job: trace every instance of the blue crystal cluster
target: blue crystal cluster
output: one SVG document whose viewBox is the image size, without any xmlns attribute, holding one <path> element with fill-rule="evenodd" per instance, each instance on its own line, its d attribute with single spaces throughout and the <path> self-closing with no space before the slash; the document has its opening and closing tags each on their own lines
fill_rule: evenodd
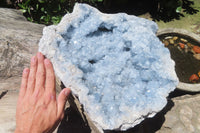
<svg viewBox="0 0 200 133">
<path fill-rule="evenodd" d="M 39 50 L 47 56 L 53 63 L 55 71 L 58 76 L 66 86 L 71 88 L 73 93 L 78 97 L 84 108 L 87 113 L 96 126 L 102 129 L 117 130 L 124 130 L 133 127 L 147 117 L 151 117 L 161 110 L 167 103 L 166 98 L 170 92 L 174 90 L 178 82 L 174 67 L 174 62 L 171 60 L 169 50 L 163 46 L 163 45 L 156 36 L 157 26 L 154 22 L 141 18 L 135 16 L 131 16 L 124 13 L 114 14 L 103 14 L 96 9 L 85 4 L 75 4 L 74 11 L 70 14 L 66 14 L 60 23 L 56 26 L 45 27 L 42 38 L 39 44 Z"/>
</svg>

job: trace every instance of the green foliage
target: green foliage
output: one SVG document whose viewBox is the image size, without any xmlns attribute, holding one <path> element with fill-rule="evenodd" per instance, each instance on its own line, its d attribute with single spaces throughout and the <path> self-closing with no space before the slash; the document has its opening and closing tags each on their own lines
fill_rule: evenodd
<svg viewBox="0 0 200 133">
<path fill-rule="evenodd" d="M 182 0 L 178 0 L 176 10 L 177 13 L 180 13 L 182 10 L 183 3 Z"/>
<path fill-rule="evenodd" d="M 183 3 L 182 0 L 158 0 L 159 3 L 161 7 L 161 10 L 163 10 L 163 9 L 169 13 L 169 14 L 174 13 L 179 13 L 182 11 L 182 7 Z"/>
<path fill-rule="evenodd" d="M 59 23 L 63 15 L 70 11 L 71 11 L 71 7 L 69 6 L 69 2 L 66 0 L 27 0 L 18 4 L 18 7 L 19 5 L 21 11 L 22 11 L 29 21 L 38 23 L 47 24 L 45 25 L 55 24 Z"/>
<path fill-rule="evenodd" d="M 87 3 L 94 6 L 99 2 L 103 2 L 103 0 L 25 0 L 20 3 L 18 3 L 18 5 L 21 11 L 23 12 L 27 19 L 28 20 L 32 22 L 40 23 L 48 25 L 53 24 L 58 24 L 62 18 L 63 15 L 67 13 L 72 11 L 73 5 L 74 7 L 75 2 L 78 2 Z"/>
<path fill-rule="evenodd" d="M 135 3 L 131 0 L 24 0 L 20 3 L 18 3 L 18 5 L 21 11 L 22 11 L 29 21 L 48 25 L 53 24 L 58 24 L 62 18 L 63 15 L 72 11 L 73 7 L 76 2 L 89 4 L 93 6 L 100 7 L 101 11 L 105 11 L 109 9 L 110 8 L 112 12 L 112 10 L 111 6 L 122 5 L 123 8 L 127 7 L 131 7 L 132 4 L 134 8 L 135 6 L 133 5 L 144 5 L 148 2 L 145 0 L 136 0 Z M 192 8 L 188 8 L 192 3 L 193 5 L 192 1 L 186 0 L 148 0 L 155 4 L 155 5 L 152 7 L 156 9 L 151 9 L 151 11 L 154 11 L 153 17 L 160 19 L 164 18 L 168 18 L 170 19 L 174 17 L 180 18 L 178 17 L 183 14 L 181 13 L 185 11 L 192 12 L 196 12 L 196 10 L 193 11 Z M 112 8 L 114 9 L 118 9 L 119 8 Z M 189 9 L 189 11 L 187 10 L 185 9 Z"/>
</svg>

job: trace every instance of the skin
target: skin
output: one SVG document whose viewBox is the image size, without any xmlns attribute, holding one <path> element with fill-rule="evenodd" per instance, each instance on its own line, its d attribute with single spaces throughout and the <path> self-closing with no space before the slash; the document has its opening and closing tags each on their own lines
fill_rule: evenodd
<svg viewBox="0 0 200 133">
<path fill-rule="evenodd" d="M 56 98 L 55 81 L 55 77 L 53 67 L 51 62 L 47 58 L 46 60 L 42 54 L 43 53 L 37 53 L 37 55 L 31 58 L 30 69 L 29 68 L 25 68 L 22 75 L 21 87 L 20 89 L 16 112 L 16 126 L 15 133 L 48 133 L 53 132 L 63 118 L 64 116 L 64 111 L 65 103 L 69 94 L 70 94 L 70 89 L 68 88 L 63 89 L 58 96 L 57 100 Z"/>
</svg>

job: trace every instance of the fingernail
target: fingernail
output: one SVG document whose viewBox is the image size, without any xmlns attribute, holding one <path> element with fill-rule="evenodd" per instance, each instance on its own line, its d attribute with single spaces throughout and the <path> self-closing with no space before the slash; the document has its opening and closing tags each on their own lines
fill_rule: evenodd
<svg viewBox="0 0 200 133">
<path fill-rule="evenodd" d="M 34 63 L 36 62 L 36 57 L 34 55 L 31 59 L 31 62 Z"/>
<path fill-rule="evenodd" d="M 25 74 L 27 74 L 29 71 L 28 67 L 27 69 L 26 67 L 23 72 Z"/>
<path fill-rule="evenodd" d="M 42 53 L 38 52 L 37 55 L 38 58 L 42 58 L 43 54 L 42 56 Z"/>
<path fill-rule="evenodd" d="M 49 65 L 50 63 L 51 62 L 47 59 L 44 60 L 46 61 L 44 61 L 46 65 Z"/>
<path fill-rule="evenodd" d="M 65 90 L 65 94 L 67 97 L 70 93 L 70 90 Z"/>
</svg>

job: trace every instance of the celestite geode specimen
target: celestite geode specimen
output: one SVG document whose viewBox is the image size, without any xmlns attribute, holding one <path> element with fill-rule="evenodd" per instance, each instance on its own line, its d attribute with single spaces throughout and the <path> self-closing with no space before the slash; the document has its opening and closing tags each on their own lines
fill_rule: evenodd
<svg viewBox="0 0 200 133">
<path fill-rule="evenodd" d="M 53 63 L 56 74 L 63 82 L 66 87 L 70 87 L 72 91 L 79 99 L 85 110 L 96 126 L 104 130 L 125 130 L 134 126 L 141 122 L 145 118 L 154 116 L 158 112 L 165 106 L 167 102 L 166 98 L 171 91 L 173 91 L 178 83 L 178 79 L 175 72 L 174 61 L 171 60 L 169 51 L 163 45 L 156 36 L 157 26 L 154 22 L 141 18 L 135 16 L 131 16 L 124 13 L 114 14 L 103 14 L 96 9 L 85 4 L 76 4 L 72 13 L 65 15 L 60 23 L 56 26 L 49 26 L 44 28 L 42 37 L 39 44 L 39 50 L 49 58 Z"/>
</svg>

